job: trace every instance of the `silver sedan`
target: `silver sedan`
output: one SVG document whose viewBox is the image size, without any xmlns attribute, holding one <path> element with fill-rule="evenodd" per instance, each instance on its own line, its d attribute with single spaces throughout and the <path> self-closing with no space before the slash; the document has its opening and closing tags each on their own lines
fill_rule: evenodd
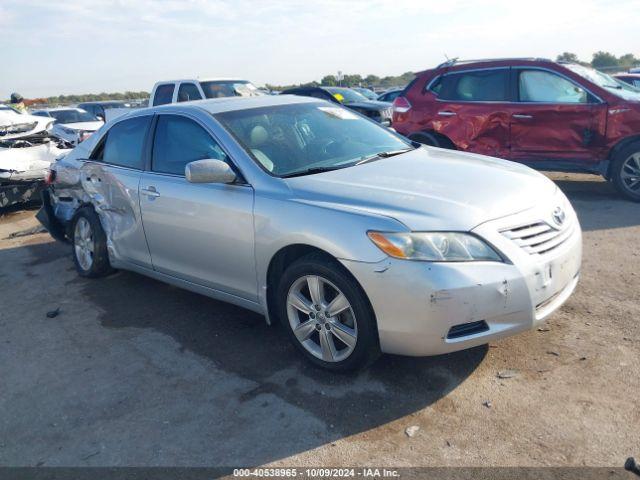
<svg viewBox="0 0 640 480">
<path fill-rule="evenodd" d="M 297 348 L 314 364 L 337 370 L 366 366 L 382 352 L 417 356 L 439 354 L 476 346 L 532 328 L 564 303 L 577 284 L 581 260 L 581 230 L 571 204 L 552 182 L 529 168 L 493 158 L 415 145 L 396 133 L 337 105 L 304 97 L 266 96 L 199 101 L 139 110 L 109 122 L 54 166 L 44 205 L 38 216 L 54 237 L 71 243 L 76 268 L 81 276 L 101 277 L 116 269 L 127 269 L 262 313 L 269 323 L 280 322 Z"/>
</svg>

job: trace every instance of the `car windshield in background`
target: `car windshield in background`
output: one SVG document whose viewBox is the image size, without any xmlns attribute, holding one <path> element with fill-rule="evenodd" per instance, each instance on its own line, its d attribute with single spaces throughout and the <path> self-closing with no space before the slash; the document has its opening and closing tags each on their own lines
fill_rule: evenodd
<svg viewBox="0 0 640 480">
<path fill-rule="evenodd" d="M 376 100 L 377 96 L 373 91 L 366 88 L 354 88 L 354 90 L 370 100 Z"/>
<path fill-rule="evenodd" d="M 241 96 L 245 97 L 258 96 L 263 95 L 256 86 L 249 82 L 241 81 L 205 81 L 200 82 L 206 98 L 215 98 Z"/>
<path fill-rule="evenodd" d="M 346 109 L 324 103 L 304 103 L 226 112 L 214 115 L 239 141 L 245 149 L 266 171 L 278 176 L 290 176 L 317 173 L 321 171 L 347 167 L 362 162 L 403 152 L 414 148 L 407 142 L 387 129 L 361 117 Z"/>
<path fill-rule="evenodd" d="M 640 101 L 640 90 L 609 75 L 591 68 L 576 64 L 567 64 L 566 67 L 575 73 L 616 95 L 626 100 L 633 100 Z"/>
<path fill-rule="evenodd" d="M 99 120 L 95 116 L 83 110 L 75 109 L 70 109 L 68 110 L 63 110 L 51 111 L 49 112 L 52 117 L 55 118 L 57 123 L 66 124 L 72 123 L 87 122 L 91 122 Z"/>
<path fill-rule="evenodd" d="M 366 97 L 359 93 L 353 90 L 348 88 L 334 87 L 328 87 L 324 89 L 329 92 L 334 96 L 341 95 L 343 99 L 341 102 L 347 104 L 357 102 L 365 102 L 369 100 Z"/>
</svg>

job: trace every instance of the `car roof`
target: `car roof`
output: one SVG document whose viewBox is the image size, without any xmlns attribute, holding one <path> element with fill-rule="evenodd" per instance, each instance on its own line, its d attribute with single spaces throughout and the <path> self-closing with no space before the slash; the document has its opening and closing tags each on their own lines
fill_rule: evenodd
<svg viewBox="0 0 640 480">
<path fill-rule="evenodd" d="M 105 101 L 93 101 L 81 102 L 77 105 L 101 104 L 107 104 L 122 103 L 126 103 L 129 101 L 125 100 L 107 100 Z"/>
<path fill-rule="evenodd" d="M 76 107 L 53 107 L 49 108 L 41 108 L 35 111 L 40 112 L 50 112 L 63 111 L 74 110 L 78 111 L 83 109 Z"/>
<path fill-rule="evenodd" d="M 315 98 L 283 94 L 285 95 L 268 95 L 252 97 L 226 97 L 168 104 L 144 109 L 140 110 L 147 112 L 151 111 L 155 112 L 181 110 L 188 108 L 196 108 L 214 114 L 230 111 L 241 110 L 265 107 L 292 104 L 299 104 L 321 102 L 322 100 Z"/>
<path fill-rule="evenodd" d="M 233 77 L 229 78 L 225 77 L 204 77 L 202 78 L 192 78 L 176 79 L 170 80 L 158 81 L 155 85 L 167 84 L 171 83 L 190 82 L 197 83 L 201 82 L 220 81 L 249 82 L 248 80 Z"/>
<path fill-rule="evenodd" d="M 544 58 L 528 57 L 513 57 L 509 58 L 500 58 L 472 59 L 468 60 L 452 59 L 442 63 L 434 68 L 416 72 L 416 76 L 419 76 L 443 69 L 452 71 L 469 69 L 470 67 L 475 68 L 500 67 L 501 66 L 507 67 L 515 64 L 520 65 L 525 65 L 538 66 L 542 65 L 549 66 L 560 66 L 571 62 L 556 62 L 552 60 Z"/>
</svg>

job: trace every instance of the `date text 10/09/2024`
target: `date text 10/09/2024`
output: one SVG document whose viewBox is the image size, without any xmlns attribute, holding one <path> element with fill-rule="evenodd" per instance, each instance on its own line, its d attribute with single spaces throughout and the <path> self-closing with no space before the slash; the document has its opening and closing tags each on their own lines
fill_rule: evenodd
<svg viewBox="0 0 640 480">
<path fill-rule="evenodd" d="M 379 468 L 308 468 L 301 469 L 295 468 L 255 468 L 253 469 L 234 469 L 233 474 L 234 477 L 263 477 L 267 478 L 271 477 L 280 478 L 353 478 L 397 478 L 400 476 L 398 471 L 393 469 Z"/>
</svg>

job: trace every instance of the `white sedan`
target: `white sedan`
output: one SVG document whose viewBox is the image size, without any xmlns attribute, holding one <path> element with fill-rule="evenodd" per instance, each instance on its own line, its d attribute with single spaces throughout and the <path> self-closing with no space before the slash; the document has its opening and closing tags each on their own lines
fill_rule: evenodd
<svg viewBox="0 0 640 480">
<path fill-rule="evenodd" d="M 104 122 L 83 109 L 70 107 L 44 109 L 32 112 L 37 116 L 51 117 L 56 120 L 50 133 L 55 136 L 72 144 L 76 145 L 82 141 L 102 126 Z"/>
</svg>

